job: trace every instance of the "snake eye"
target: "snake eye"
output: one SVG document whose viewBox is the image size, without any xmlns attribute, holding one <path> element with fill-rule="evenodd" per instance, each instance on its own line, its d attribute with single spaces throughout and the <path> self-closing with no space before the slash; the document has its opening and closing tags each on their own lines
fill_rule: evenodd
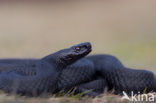
<svg viewBox="0 0 156 103">
<path fill-rule="evenodd" d="M 75 50 L 79 51 L 81 48 L 80 47 L 76 47 Z"/>
</svg>

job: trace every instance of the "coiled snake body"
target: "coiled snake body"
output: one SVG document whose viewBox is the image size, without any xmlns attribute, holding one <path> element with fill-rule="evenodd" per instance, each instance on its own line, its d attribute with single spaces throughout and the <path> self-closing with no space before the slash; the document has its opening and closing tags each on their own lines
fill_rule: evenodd
<svg viewBox="0 0 156 103">
<path fill-rule="evenodd" d="M 27 59 L 23 60 L 17 59 L 0 59 L 0 90 L 9 93 L 17 93 L 23 95 L 40 95 L 44 93 L 56 93 L 62 90 L 69 90 L 74 87 L 76 87 L 76 93 L 84 92 L 89 90 L 93 90 L 87 93 L 87 95 L 95 96 L 103 93 L 105 89 L 110 90 L 114 89 L 116 94 L 120 94 L 124 91 L 129 95 L 132 91 L 135 93 L 142 93 L 146 88 L 146 92 L 156 91 L 156 79 L 155 75 L 151 72 L 146 70 L 139 70 L 127 68 L 115 57 L 110 55 L 96 55 L 84 57 L 91 51 L 91 44 L 87 42 L 87 43 L 78 44 L 66 49 L 64 49 L 52 54 L 41 59 Z"/>
</svg>

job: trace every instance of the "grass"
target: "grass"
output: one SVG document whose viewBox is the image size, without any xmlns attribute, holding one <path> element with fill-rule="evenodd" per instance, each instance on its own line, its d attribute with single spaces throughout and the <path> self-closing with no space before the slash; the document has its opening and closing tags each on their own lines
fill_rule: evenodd
<svg viewBox="0 0 156 103">
<path fill-rule="evenodd" d="M 139 100 L 138 98 L 140 98 L 140 100 L 141 101 L 130 101 L 126 99 L 122 99 L 123 96 L 117 95 L 115 95 L 111 92 L 103 94 L 99 95 L 101 96 L 94 97 L 84 96 L 84 94 L 89 92 L 91 91 L 83 92 L 85 93 L 80 93 L 75 95 L 74 93 L 74 89 L 71 89 L 69 92 L 65 93 L 64 91 L 60 91 L 59 93 L 53 95 L 49 95 L 37 97 L 30 97 L 15 95 L 8 95 L 4 93 L 1 93 L 0 96 L 0 103 L 115 103 L 113 102 L 118 103 L 148 103 L 148 102 L 149 101 L 149 97 L 152 95 L 150 94 L 154 95 L 154 100 L 156 100 L 156 93 L 152 93 L 146 94 L 146 89 L 144 90 L 144 94 L 143 94 L 136 96 L 135 95 L 136 100 Z M 140 97 L 144 96 L 143 101 Z M 147 99 L 146 101 L 146 96 L 143 95 L 145 94 L 147 95 Z M 130 99 L 133 97 L 129 96 Z M 155 103 L 153 102 L 149 102 L 149 103 Z"/>
<path fill-rule="evenodd" d="M 94 98 L 86 97 L 76 97 L 75 99 L 75 96 L 65 96 L 59 97 L 55 98 L 57 97 L 43 98 L 42 97 L 34 98 L 23 97 L 15 96 L 8 96 L 4 94 L 1 94 L 0 97 L 0 103 L 115 103 L 113 102 L 118 103 L 149 103 L 145 100 L 140 102 L 135 101 L 137 102 L 134 102 L 126 100 L 122 100 L 121 97 L 121 96 L 109 94 L 105 94 L 101 97 L 100 98 L 98 97 Z"/>
</svg>

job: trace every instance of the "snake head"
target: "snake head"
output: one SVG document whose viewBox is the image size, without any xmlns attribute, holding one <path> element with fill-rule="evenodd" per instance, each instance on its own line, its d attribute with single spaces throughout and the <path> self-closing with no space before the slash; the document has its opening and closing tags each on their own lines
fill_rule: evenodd
<svg viewBox="0 0 156 103">
<path fill-rule="evenodd" d="M 47 60 L 48 62 L 56 64 L 58 66 L 62 66 L 60 65 L 65 66 L 66 66 L 73 63 L 74 62 L 79 59 L 87 55 L 92 51 L 92 47 L 90 43 L 89 42 L 85 42 L 85 43 L 78 44 L 73 46 L 69 48 L 63 49 L 59 51 L 47 56 L 43 58 L 43 60 Z"/>
</svg>

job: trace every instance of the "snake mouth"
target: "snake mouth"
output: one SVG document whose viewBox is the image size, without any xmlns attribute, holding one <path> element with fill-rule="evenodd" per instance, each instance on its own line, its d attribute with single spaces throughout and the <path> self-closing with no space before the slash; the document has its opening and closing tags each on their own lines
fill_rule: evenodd
<svg viewBox="0 0 156 103">
<path fill-rule="evenodd" d="M 75 52 L 79 55 L 86 55 L 92 51 L 92 48 L 91 43 L 87 42 L 86 42 L 84 43 L 83 43 L 73 46 L 75 50 Z"/>
<path fill-rule="evenodd" d="M 84 54 L 87 54 L 91 52 L 92 51 L 92 47 L 90 43 L 89 42 L 85 42 L 87 43 L 84 43 L 84 47 L 86 48 L 86 53 Z"/>
<path fill-rule="evenodd" d="M 89 42 L 82 43 L 83 46 L 90 50 L 92 47 L 90 42 Z"/>
<path fill-rule="evenodd" d="M 84 54 L 86 55 L 90 53 L 92 50 L 92 48 L 89 48 Z"/>
</svg>

